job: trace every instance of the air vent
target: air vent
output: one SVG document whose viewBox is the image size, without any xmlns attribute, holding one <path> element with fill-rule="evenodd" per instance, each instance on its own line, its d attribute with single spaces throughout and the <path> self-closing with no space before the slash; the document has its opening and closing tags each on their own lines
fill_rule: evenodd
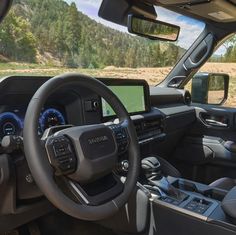
<svg viewBox="0 0 236 235">
<path fill-rule="evenodd" d="M 145 132 L 147 132 L 151 130 L 158 129 L 163 130 L 164 127 L 163 118 L 157 118 L 155 119 L 147 120 L 143 120 L 140 122 L 136 122 L 135 125 L 136 130 L 138 134 Z"/>
<path fill-rule="evenodd" d="M 191 105 L 192 99 L 191 95 L 189 91 L 185 91 L 184 98 L 184 103 L 187 105 Z"/>
</svg>

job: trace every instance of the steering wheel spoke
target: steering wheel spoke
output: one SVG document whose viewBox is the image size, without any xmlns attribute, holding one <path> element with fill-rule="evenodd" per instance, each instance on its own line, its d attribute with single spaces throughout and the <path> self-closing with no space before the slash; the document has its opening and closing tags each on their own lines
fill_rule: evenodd
<svg viewBox="0 0 236 235">
<path fill-rule="evenodd" d="M 80 203 L 85 205 L 89 205 L 90 203 L 89 199 L 88 199 L 86 194 L 78 183 L 73 182 L 72 180 L 68 180 L 68 186 L 70 190 L 74 196 Z"/>
</svg>

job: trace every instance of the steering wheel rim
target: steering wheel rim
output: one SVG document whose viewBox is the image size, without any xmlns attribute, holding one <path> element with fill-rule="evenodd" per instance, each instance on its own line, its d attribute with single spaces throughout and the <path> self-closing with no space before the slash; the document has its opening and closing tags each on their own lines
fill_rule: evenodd
<svg viewBox="0 0 236 235">
<path fill-rule="evenodd" d="M 23 132 L 25 156 L 34 179 L 41 190 L 52 204 L 67 214 L 79 219 L 94 221 L 103 219 L 111 216 L 115 213 L 126 203 L 136 184 L 138 178 L 139 172 L 140 156 L 139 147 L 136 134 L 135 129 L 127 111 L 120 101 L 108 87 L 98 80 L 88 76 L 74 73 L 59 75 L 45 82 L 37 91 L 32 98 L 26 112 Z M 54 171 L 48 160 L 46 152 L 38 135 L 38 122 L 41 110 L 47 99 L 52 93 L 65 86 L 74 84 L 88 88 L 104 98 L 114 110 L 119 118 L 120 122 L 125 121 L 129 139 L 128 151 L 129 157 L 129 169 L 125 183 L 123 192 L 110 201 L 103 204 L 94 206 L 81 204 L 76 203 L 63 193 L 54 180 Z"/>
</svg>

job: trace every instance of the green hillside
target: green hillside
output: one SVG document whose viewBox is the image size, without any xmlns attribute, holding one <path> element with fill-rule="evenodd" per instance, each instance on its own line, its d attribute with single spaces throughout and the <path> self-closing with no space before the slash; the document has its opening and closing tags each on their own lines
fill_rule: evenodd
<svg viewBox="0 0 236 235">
<path fill-rule="evenodd" d="M 185 50 L 173 44 L 155 42 L 117 31 L 100 24 L 81 13 L 74 3 L 70 5 L 61 0 L 15 0 L 13 7 L 1 26 L 0 35 L 0 61 L 29 62 L 39 63 L 48 65 L 87 68 L 103 68 L 107 66 L 126 67 L 161 67 L 173 65 L 179 58 Z"/>
<path fill-rule="evenodd" d="M 210 62 L 231 63 L 235 63 L 236 61 L 236 34 L 225 41 L 222 46 L 225 48 L 225 53 L 222 55 L 220 55 L 214 54 L 210 60 Z"/>
</svg>

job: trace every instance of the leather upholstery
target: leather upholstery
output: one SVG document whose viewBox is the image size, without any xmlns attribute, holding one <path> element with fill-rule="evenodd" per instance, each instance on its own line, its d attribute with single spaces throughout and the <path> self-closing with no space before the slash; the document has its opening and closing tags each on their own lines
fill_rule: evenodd
<svg viewBox="0 0 236 235">
<path fill-rule="evenodd" d="M 227 215 L 235 219 L 236 219 L 236 187 L 233 188 L 229 191 L 225 197 L 222 202 L 222 208 Z"/>
</svg>

